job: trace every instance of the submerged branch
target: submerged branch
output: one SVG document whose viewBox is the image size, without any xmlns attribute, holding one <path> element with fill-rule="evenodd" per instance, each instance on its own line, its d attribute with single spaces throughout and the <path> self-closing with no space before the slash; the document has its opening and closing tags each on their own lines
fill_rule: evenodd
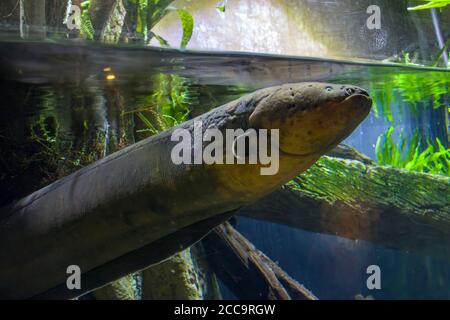
<svg viewBox="0 0 450 320">
<path fill-rule="evenodd" d="M 218 227 L 206 237 L 203 243 L 208 254 L 208 259 L 217 275 L 237 297 L 241 299 L 273 299 L 288 300 L 292 299 L 309 300 L 316 300 L 317 298 L 308 290 L 291 277 L 285 272 L 274 262 L 252 244 L 248 240 L 232 227 L 230 223 L 226 222 Z"/>
</svg>

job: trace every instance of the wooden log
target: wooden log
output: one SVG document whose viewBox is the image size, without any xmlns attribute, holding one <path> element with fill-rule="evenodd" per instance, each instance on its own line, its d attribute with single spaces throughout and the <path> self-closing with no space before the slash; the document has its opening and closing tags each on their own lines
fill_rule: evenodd
<svg viewBox="0 0 450 320">
<path fill-rule="evenodd" d="M 266 299 L 289 300 L 293 299 L 308 300 L 316 300 L 317 298 L 308 290 L 287 274 L 275 263 L 262 252 L 260 251 L 243 236 L 232 227 L 230 223 L 226 222 L 218 227 L 205 238 L 202 242 L 206 250 L 207 256 L 211 266 L 218 276 L 239 299 Z"/>
<path fill-rule="evenodd" d="M 450 254 L 450 177 L 408 171 L 390 167 L 365 164 L 359 161 L 339 159 L 330 157 L 323 157 L 306 172 L 278 190 L 255 203 L 240 210 L 239 214 L 254 218 L 287 225 L 305 230 L 336 235 L 347 238 L 365 240 L 394 249 L 409 250 L 431 255 L 446 257 Z"/>
<path fill-rule="evenodd" d="M 116 6 L 119 0 L 91 0 L 89 11 L 90 18 L 92 23 L 92 25 L 95 31 L 94 39 L 99 40 L 103 39 L 104 34 L 107 27 L 108 21 L 110 20 Z"/>
</svg>

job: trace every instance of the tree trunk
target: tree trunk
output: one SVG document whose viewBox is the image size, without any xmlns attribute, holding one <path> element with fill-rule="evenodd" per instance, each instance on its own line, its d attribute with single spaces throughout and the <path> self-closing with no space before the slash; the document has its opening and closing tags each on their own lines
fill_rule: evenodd
<svg viewBox="0 0 450 320">
<path fill-rule="evenodd" d="M 89 13 L 94 31 L 95 29 L 94 39 L 102 42 L 113 43 L 117 43 L 120 37 L 126 14 L 126 11 L 124 6 L 122 0 L 91 0 L 91 3 Z"/>
<path fill-rule="evenodd" d="M 32 40 L 41 39 L 45 39 L 46 35 L 46 9 L 45 0 L 20 0 L 21 19 L 20 23 L 20 27 L 21 37 L 25 39 L 34 39 Z"/>
<path fill-rule="evenodd" d="M 2 0 L 0 8 L 0 23 L 2 31 L 2 37 L 9 34 L 13 37 L 17 37 L 19 28 L 20 16 L 20 0 Z"/>
<path fill-rule="evenodd" d="M 46 14 L 47 36 L 52 37 L 59 38 L 64 37 L 67 32 L 69 31 L 66 25 L 63 24 L 64 19 L 67 11 L 68 0 L 47 0 L 46 5 Z M 74 0 L 72 0 L 72 4 L 76 4 Z"/>
</svg>

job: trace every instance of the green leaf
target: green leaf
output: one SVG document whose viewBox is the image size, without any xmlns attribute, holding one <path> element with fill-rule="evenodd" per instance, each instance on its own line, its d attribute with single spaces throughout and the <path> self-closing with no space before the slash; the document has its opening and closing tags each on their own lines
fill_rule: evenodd
<svg viewBox="0 0 450 320">
<path fill-rule="evenodd" d="M 219 11 L 224 13 L 226 10 L 226 8 L 224 4 L 222 4 L 218 6 L 215 8 Z"/>
<path fill-rule="evenodd" d="M 225 9 L 225 5 L 221 5 L 216 8 L 221 12 L 225 12 L 226 8 Z"/>
<path fill-rule="evenodd" d="M 410 161 L 405 165 L 405 169 L 410 170 L 415 170 L 417 163 L 419 155 L 419 147 L 418 145 L 415 149 L 414 155 L 411 161 Z"/>
<path fill-rule="evenodd" d="M 168 41 L 162 37 L 154 33 L 151 34 L 158 40 L 158 41 L 161 46 L 166 47 L 170 47 L 170 45 Z"/>
<path fill-rule="evenodd" d="M 89 13 L 90 3 L 90 1 L 86 1 L 81 4 L 81 6 L 82 10 L 80 19 L 81 25 L 80 32 L 85 38 L 89 40 L 93 40 L 94 38 L 95 31 L 92 24 Z"/>
<path fill-rule="evenodd" d="M 153 134 L 157 134 L 159 132 L 153 125 L 149 120 L 148 118 L 144 116 L 145 115 L 140 112 L 138 112 L 137 115 L 142 122 L 146 125 L 148 130 Z"/>
<path fill-rule="evenodd" d="M 83 2 L 80 5 L 81 9 L 84 10 L 88 10 L 90 7 L 90 1 L 88 0 Z"/>
<path fill-rule="evenodd" d="M 418 149 L 418 131 L 417 128 L 414 132 L 413 138 L 412 139 L 409 144 L 408 148 L 406 152 L 405 159 L 406 164 L 414 158 L 415 151 Z"/>
<path fill-rule="evenodd" d="M 183 33 L 180 45 L 180 48 L 186 48 L 187 45 L 192 36 L 194 24 L 194 19 L 192 15 L 187 11 L 183 9 L 178 9 L 176 10 L 179 16 L 181 22 Z"/>
<path fill-rule="evenodd" d="M 382 143 L 382 139 L 383 135 L 380 135 L 377 139 L 375 148 L 375 152 L 377 159 L 378 163 L 382 165 L 384 164 L 384 160 L 382 152 L 382 146 L 381 148 Z"/>
<path fill-rule="evenodd" d="M 221 1 L 216 5 L 216 9 L 220 12 L 224 13 L 226 10 L 227 0 L 223 0 Z"/>
<path fill-rule="evenodd" d="M 442 7 L 446 6 L 450 4 L 450 0 L 425 0 L 423 1 L 428 1 L 428 3 L 421 5 L 420 5 L 413 7 L 409 7 L 408 10 L 411 11 L 428 9 Z"/>
<path fill-rule="evenodd" d="M 447 50 L 450 44 L 450 38 L 439 51 L 433 61 L 431 65 L 431 66 L 436 67 L 438 66 L 439 62 L 439 61 L 443 55 Z"/>
<path fill-rule="evenodd" d="M 427 146 L 423 152 L 419 152 L 421 144 L 417 128 L 409 144 L 403 136 L 403 132 L 400 133 L 397 144 L 392 137 L 394 131 L 394 127 L 390 126 L 386 133 L 379 136 L 376 143 L 375 150 L 376 157 L 379 164 L 403 168 L 420 172 L 425 172 L 434 174 L 449 175 L 450 171 L 450 148 L 445 147 L 437 137 L 435 146 L 429 139 L 426 140 Z"/>
</svg>

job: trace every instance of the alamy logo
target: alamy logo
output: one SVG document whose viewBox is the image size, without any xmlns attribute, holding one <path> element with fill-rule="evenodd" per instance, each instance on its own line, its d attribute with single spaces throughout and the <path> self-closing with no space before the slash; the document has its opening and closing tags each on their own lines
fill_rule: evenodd
<svg viewBox="0 0 450 320">
<path fill-rule="evenodd" d="M 79 30 L 81 27 L 81 11 L 80 7 L 76 5 L 72 5 L 69 3 L 67 10 L 66 17 L 63 23 L 64 24 L 66 25 L 69 30 Z"/>
<path fill-rule="evenodd" d="M 79 266 L 77 265 L 71 265 L 67 267 L 66 272 L 66 273 L 71 275 L 66 279 L 66 285 L 69 290 L 80 289 L 81 289 L 81 270 Z"/>
<path fill-rule="evenodd" d="M 369 30 L 377 29 L 377 30 L 381 29 L 381 10 L 379 6 L 375 5 L 371 5 L 367 8 L 366 12 L 370 15 L 366 21 L 366 25 Z"/>
<path fill-rule="evenodd" d="M 273 175 L 277 173 L 279 168 L 279 129 L 273 129 L 269 130 L 265 129 L 249 129 L 245 131 L 242 129 L 225 129 L 225 140 L 222 132 L 218 129 L 206 129 L 203 134 L 203 125 L 201 121 L 195 121 L 193 129 L 193 138 L 190 130 L 179 128 L 173 131 L 171 137 L 171 141 L 177 141 L 171 152 L 171 158 L 173 163 L 177 165 L 186 164 L 261 164 L 260 175 Z M 204 141 L 208 144 L 204 148 Z"/>
<path fill-rule="evenodd" d="M 367 267 L 366 273 L 371 275 L 367 278 L 366 285 L 369 290 L 377 289 L 381 289 L 381 270 L 379 266 L 377 265 L 371 265 Z"/>
<path fill-rule="evenodd" d="M 373 51 L 377 51 L 381 50 L 386 47 L 388 39 L 388 33 L 386 29 L 382 29 L 381 20 L 381 10 L 379 6 L 375 5 L 371 5 L 367 7 L 366 13 L 370 16 L 368 16 L 365 22 L 361 27 L 359 36 L 362 41 L 366 43 L 367 49 Z"/>
</svg>

